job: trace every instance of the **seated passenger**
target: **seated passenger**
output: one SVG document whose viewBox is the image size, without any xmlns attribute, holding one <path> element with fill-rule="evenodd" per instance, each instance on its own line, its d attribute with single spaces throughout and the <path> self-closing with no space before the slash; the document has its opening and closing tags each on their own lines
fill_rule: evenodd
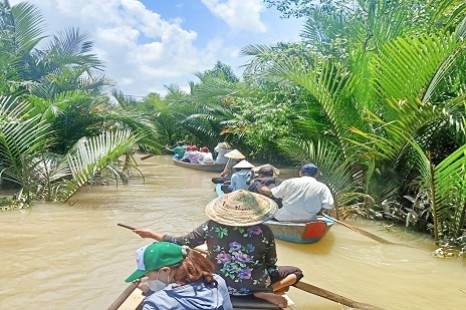
<svg viewBox="0 0 466 310">
<path fill-rule="evenodd" d="M 200 153 L 197 149 L 197 146 L 193 145 L 189 147 L 191 151 L 187 152 L 187 155 L 181 160 L 192 164 L 199 164 L 199 159 Z"/>
<path fill-rule="evenodd" d="M 254 166 L 247 161 L 243 160 L 236 165 L 232 168 L 236 170 L 235 171 L 232 175 L 230 184 L 226 186 L 227 187 L 222 186 L 222 190 L 227 193 L 230 192 L 241 189 L 247 189 L 248 187 L 247 181 L 251 172 L 251 170 Z"/>
<path fill-rule="evenodd" d="M 186 162 L 190 162 L 190 160 L 188 158 L 189 155 L 192 151 L 192 147 L 191 145 L 187 145 L 186 148 L 186 150 L 183 156 L 180 160 L 181 161 Z"/>
<path fill-rule="evenodd" d="M 201 152 L 199 156 L 199 164 L 214 164 L 213 158 L 212 154 L 206 146 L 204 146 L 203 148 L 202 146 Z"/>
<path fill-rule="evenodd" d="M 180 141 L 176 143 L 176 145 L 172 148 L 165 148 L 168 150 L 174 153 L 176 158 L 179 160 L 182 159 L 186 151 L 186 145 L 181 141 Z"/>
<path fill-rule="evenodd" d="M 248 188 L 249 191 L 257 193 L 261 193 L 261 188 L 265 186 L 270 189 L 274 188 L 281 184 L 281 180 L 275 177 L 277 169 L 272 166 L 267 164 L 260 167 L 258 171 L 258 177 L 251 180 L 250 184 Z M 276 202 L 279 208 L 283 207 L 281 198 L 277 198 L 272 196 L 271 198 Z"/>
<path fill-rule="evenodd" d="M 230 180 L 233 173 L 233 171 L 232 167 L 242 160 L 246 158 L 245 157 L 241 152 L 236 149 L 234 150 L 229 152 L 224 156 L 229 159 L 228 160 L 223 171 L 222 172 L 219 177 L 212 178 L 212 182 L 216 184 L 220 183 L 224 183 Z"/>
<path fill-rule="evenodd" d="M 214 150 L 217 154 L 215 161 L 216 164 L 223 164 L 227 162 L 228 158 L 225 157 L 225 154 L 231 151 L 231 146 L 226 142 L 220 142 L 214 149 Z"/>
<path fill-rule="evenodd" d="M 148 289 L 144 284 L 140 285 L 146 296 L 143 302 L 143 310 L 165 310 L 204 309 L 229 310 L 233 309 L 227 287 L 224 279 L 213 273 L 215 267 L 207 258 L 185 246 L 184 247 L 168 242 L 158 242 L 141 248 L 136 251 L 137 269 L 125 282 L 131 282 L 144 277 L 148 277 Z"/>
<path fill-rule="evenodd" d="M 317 221 L 317 215 L 321 213 L 323 209 L 332 209 L 334 202 L 331 191 L 325 184 L 318 181 L 315 178 L 318 172 L 317 166 L 313 164 L 307 164 L 302 166 L 299 172 L 299 177 L 289 179 L 284 181 L 278 186 L 270 189 L 266 186 L 261 187 L 261 192 L 269 197 L 282 198 L 283 207 L 277 211 L 273 218 L 279 221 L 304 222 L 313 221 Z"/>
<path fill-rule="evenodd" d="M 264 196 L 243 190 L 239 190 L 221 196 L 208 203 L 205 209 L 207 215 L 210 219 L 185 236 L 174 237 L 149 230 L 134 229 L 135 233 L 144 238 L 149 238 L 171 242 L 181 245 L 187 245 L 192 248 L 206 243 L 210 254 L 209 258 L 215 266 L 215 272 L 224 278 L 231 295 L 244 296 L 253 295 L 285 308 L 288 300 L 279 294 L 299 281 L 303 276 L 299 268 L 288 266 L 276 267 L 277 257 L 274 237 L 270 228 L 263 223 L 271 218 L 278 208 L 274 201 Z"/>
</svg>

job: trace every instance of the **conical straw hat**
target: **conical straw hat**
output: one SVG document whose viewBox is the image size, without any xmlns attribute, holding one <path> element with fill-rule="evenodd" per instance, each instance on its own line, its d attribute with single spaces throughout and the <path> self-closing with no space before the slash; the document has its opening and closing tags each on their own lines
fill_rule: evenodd
<svg viewBox="0 0 466 310">
<path fill-rule="evenodd" d="M 254 168 L 254 165 L 253 165 L 247 161 L 245 160 L 243 160 L 241 161 L 237 164 L 233 166 L 233 168 L 238 169 L 249 169 L 247 168 L 251 169 Z"/>
<path fill-rule="evenodd" d="M 245 157 L 241 152 L 236 149 L 233 150 L 225 154 L 224 156 L 228 158 L 233 159 L 241 160 L 245 158 Z"/>
<path fill-rule="evenodd" d="M 216 147 L 218 148 L 227 149 L 231 149 L 231 146 L 226 142 L 222 142 L 218 143 Z"/>
<path fill-rule="evenodd" d="M 215 199 L 208 203 L 205 210 L 208 217 L 212 220 L 224 225 L 231 226 L 249 226 L 259 224 L 271 219 L 278 209 L 277 204 L 272 200 L 262 195 L 243 190 L 238 190 L 227 194 L 225 194 Z"/>
</svg>

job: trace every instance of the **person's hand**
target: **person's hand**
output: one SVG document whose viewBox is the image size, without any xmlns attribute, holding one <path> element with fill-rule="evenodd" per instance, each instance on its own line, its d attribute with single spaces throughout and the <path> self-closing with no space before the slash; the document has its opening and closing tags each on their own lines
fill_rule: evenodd
<svg viewBox="0 0 466 310">
<path fill-rule="evenodd" d="M 266 194 L 270 191 L 268 187 L 263 185 L 259 188 L 260 192 L 260 193 L 265 194 Z"/>
<path fill-rule="evenodd" d="M 148 283 L 148 277 L 143 277 L 145 278 L 140 279 L 140 283 L 139 283 L 138 287 L 145 295 L 150 289 Z"/>
<path fill-rule="evenodd" d="M 149 238 L 154 239 L 155 233 L 153 231 L 149 230 L 140 229 L 136 229 L 132 231 L 142 238 Z"/>
</svg>

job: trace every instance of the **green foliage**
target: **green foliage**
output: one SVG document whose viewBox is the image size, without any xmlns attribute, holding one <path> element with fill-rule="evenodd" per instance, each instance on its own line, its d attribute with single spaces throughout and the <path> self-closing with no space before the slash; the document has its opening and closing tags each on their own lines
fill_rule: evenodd
<svg viewBox="0 0 466 310">
<path fill-rule="evenodd" d="M 125 110 L 121 106 L 113 104 L 104 92 L 113 83 L 100 74 L 104 64 L 92 53 L 93 43 L 89 36 L 74 28 L 63 30 L 51 37 L 43 35 L 44 21 L 36 6 L 26 3 L 20 3 L 12 7 L 7 0 L 1 0 L 0 5 L 0 95 L 5 94 L 12 96 L 0 96 L 0 172 L 1 180 L 16 183 L 20 190 L 15 196 L 18 203 L 29 202 L 34 199 L 56 200 L 58 196 L 66 201 L 76 190 L 106 168 L 125 180 L 132 162 L 128 159 L 122 169 L 117 164 L 117 156 L 127 153 L 127 159 L 134 143 L 139 142 L 147 148 L 157 149 L 157 134 L 152 123 L 135 110 Z M 73 146 L 82 143 L 87 152 L 73 150 Z"/>
<path fill-rule="evenodd" d="M 114 132 L 106 132 L 94 137 L 81 139 L 66 156 L 68 165 L 72 175 L 72 180 L 64 180 L 64 187 L 60 188 L 58 195 L 58 199 L 63 202 L 68 200 L 79 188 L 91 181 L 99 173 L 104 169 L 110 170 L 118 181 L 120 177 L 119 171 L 111 164 L 120 156 L 128 152 L 132 146 L 136 143 L 139 137 L 131 135 L 131 131 L 116 131 Z"/>
<path fill-rule="evenodd" d="M 34 158 L 43 148 L 47 142 L 47 136 L 51 127 L 38 116 L 27 118 L 27 112 L 30 107 L 27 102 L 22 102 L 14 98 L 0 96 L 0 162 L 1 168 L 0 177 L 5 180 L 18 184 L 23 188 L 26 195 L 26 202 L 30 202 L 30 195 L 33 190 L 34 184 L 34 174 L 32 173 L 36 165 Z"/>
<path fill-rule="evenodd" d="M 254 57 L 246 67 L 246 78 L 255 87 L 273 81 L 289 90 L 296 86 L 309 95 L 305 105 L 289 105 L 288 116 L 293 121 L 281 124 L 278 118 L 256 112 L 256 124 L 272 120 L 286 130 L 278 130 L 276 135 L 271 135 L 291 157 L 300 162 L 312 160 L 325 168 L 325 162 L 339 162 L 350 171 L 357 172 L 350 177 L 358 182 L 352 191 L 360 194 L 359 198 L 345 200 L 339 207 L 356 203 L 355 213 L 377 215 L 380 209 L 389 218 L 411 223 L 413 218 L 424 219 L 423 228 L 433 229 L 436 237 L 457 238 L 464 230 L 463 160 L 461 150 L 466 138 L 464 126 L 465 100 L 465 62 L 466 8 L 463 1 L 445 0 L 428 2 L 415 0 L 397 1 L 373 0 L 351 1 L 324 1 L 264 0 L 271 7 L 275 7 L 286 17 L 301 17 L 305 19 L 302 42 L 293 45 L 249 46 L 243 50 L 243 54 Z M 272 111 L 271 105 L 280 108 L 280 103 L 256 101 L 254 109 L 249 102 L 243 103 L 246 110 L 260 111 L 265 108 Z M 244 136 L 252 141 L 266 140 L 270 132 L 255 131 L 256 138 Z M 361 212 L 360 206 L 373 209 L 369 212 Z M 288 98 L 294 97 L 294 91 L 288 91 Z M 427 153 L 432 154 L 430 160 L 425 159 Z M 330 167 L 338 175 L 338 167 Z M 404 197 L 416 197 L 407 201 Z M 246 126 L 245 132 L 252 131 Z M 248 126 L 254 127 L 251 121 Z"/>
</svg>

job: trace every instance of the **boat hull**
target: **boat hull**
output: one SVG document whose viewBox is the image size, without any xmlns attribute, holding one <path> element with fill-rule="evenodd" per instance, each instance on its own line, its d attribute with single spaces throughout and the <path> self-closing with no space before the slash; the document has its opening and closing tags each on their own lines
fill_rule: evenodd
<svg viewBox="0 0 466 310">
<path fill-rule="evenodd" d="M 197 164 L 193 164 L 176 160 L 172 158 L 173 163 L 178 166 L 191 169 L 209 172 L 221 172 L 225 169 L 225 164 L 207 164 L 203 165 Z"/>
<path fill-rule="evenodd" d="M 297 310 L 295 303 L 286 295 L 284 295 L 288 302 L 288 308 L 281 308 L 270 303 L 264 300 L 252 297 L 231 297 L 232 304 L 235 310 L 278 310 L 282 309 L 291 310 Z M 139 289 L 136 289 L 124 302 L 118 309 L 121 310 L 141 310 L 144 297 Z"/>
<path fill-rule="evenodd" d="M 294 243 L 304 244 L 308 244 L 317 242 L 322 239 L 334 223 L 332 220 L 325 218 L 319 218 L 319 220 L 314 222 L 300 223 L 269 221 L 264 223 L 269 226 L 274 234 L 275 239 L 277 239 Z"/>
</svg>

